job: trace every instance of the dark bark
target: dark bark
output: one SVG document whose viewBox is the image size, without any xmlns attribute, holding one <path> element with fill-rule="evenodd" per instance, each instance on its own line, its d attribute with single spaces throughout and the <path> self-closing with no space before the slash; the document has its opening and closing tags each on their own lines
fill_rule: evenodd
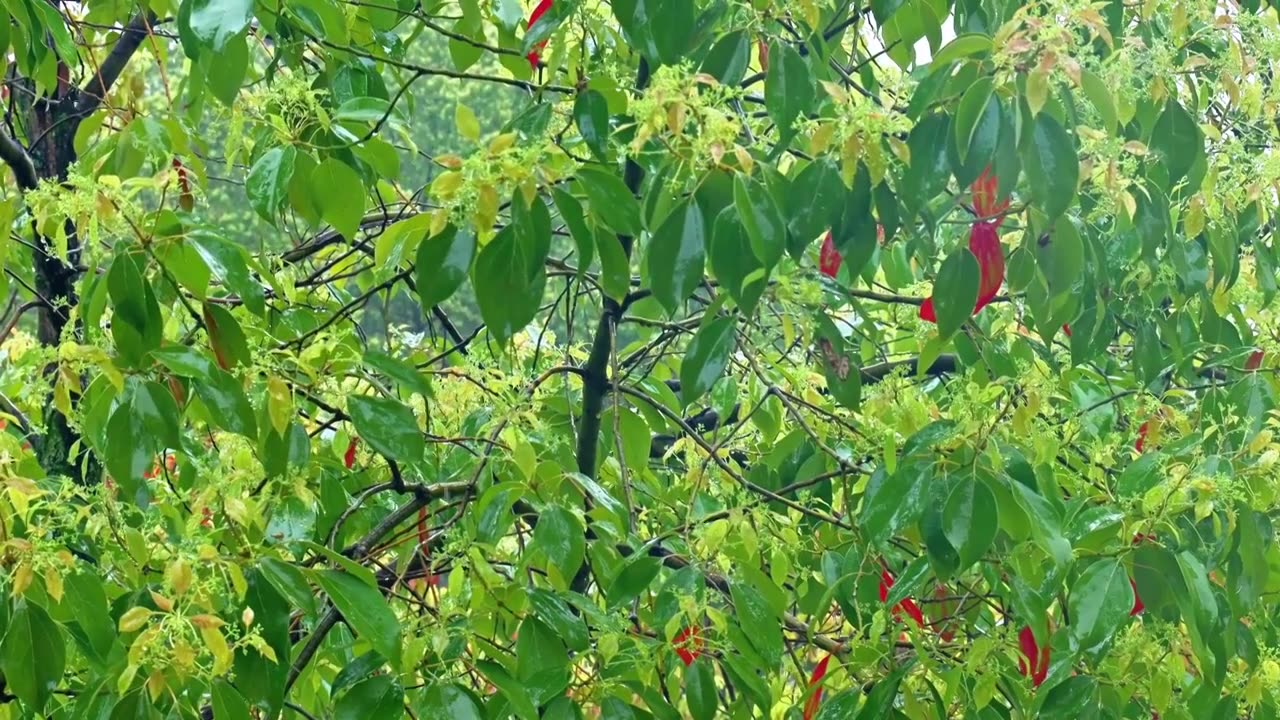
<svg viewBox="0 0 1280 720">
<path fill-rule="evenodd" d="M 58 65 L 58 82 L 51 94 L 37 95 L 34 82 L 24 77 L 13 81 L 21 90 L 14 96 L 21 99 L 17 108 L 27 145 L 0 130 L 0 157 L 13 171 L 19 187 L 24 193 L 44 182 L 64 183 L 76 158 L 74 139 L 81 121 L 99 107 L 156 20 L 150 13 L 138 15 L 126 26 L 98 72 L 80 89 L 70 83 L 70 72 L 65 64 Z M 79 300 L 77 289 L 81 264 L 81 242 L 73 222 L 65 225 L 66 242 L 65 255 L 61 254 L 53 239 L 45 236 L 32 226 L 35 290 L 38 304 L 37 339 L 43 346 L 56 347 L 67 337 L 79 338 L 82 329 L 70 321 Z M 36 445 L 38 460 L 47 473 L 69 477 L 82 484 L 96 483 L 101 474 L 100 466 L 92 457 L 67 418 L 51 403 L 46 407 L 44 420 L 45 432 Z M 53 377 L 57 370 L 56 363 L 45 368 L 46 377 Z"/>
</svg>

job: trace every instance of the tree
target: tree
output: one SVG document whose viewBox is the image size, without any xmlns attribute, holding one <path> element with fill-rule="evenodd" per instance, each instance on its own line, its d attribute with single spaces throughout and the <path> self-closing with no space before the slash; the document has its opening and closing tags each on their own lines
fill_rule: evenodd
<svg viewBox="0 0 1280 720">
<path fill-rule="evenodd" d="M 842 0 L 457 0 L 260 3 L 218 0 L 135 5 L 10 2 L 6 110 L 0 155 L 10 171 L 0 211 L 6 223 L 0 451 L 6 601 L 0 603 L 0 711 L 4 717 L 667 718 L 1274 718 L 1280 696 L 1277 547 L 1276 315 L 1280 16 L 1265 2 L 846 2 Z"/>
</svg>

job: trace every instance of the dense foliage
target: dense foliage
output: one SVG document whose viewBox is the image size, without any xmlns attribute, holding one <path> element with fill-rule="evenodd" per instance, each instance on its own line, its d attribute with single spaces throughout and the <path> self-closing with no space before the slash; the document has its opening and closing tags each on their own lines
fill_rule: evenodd
<svg viewBox="0 0 1280 720">
<path fill-rule="evenodd" d="M 1280 14 L 1262 0 L 1028 0 L 467 0 L 158 0 L 149 4 L 6 1 L 3 223 L 0 340 L 1 718 L 786 718 L 1270 718 L 1280 702 L 1280 469 L 1276 209 L 1280 194 Z"/>
</svg>

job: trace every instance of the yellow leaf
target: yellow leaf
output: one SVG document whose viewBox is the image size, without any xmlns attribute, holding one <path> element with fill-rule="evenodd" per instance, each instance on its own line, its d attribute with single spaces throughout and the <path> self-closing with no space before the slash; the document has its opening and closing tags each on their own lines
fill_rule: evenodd
<svg viewBox="0 0 1280 720">
<path fill-rule="evenodd" d="M 461 173 L 457 171 L 452 171 L 441 174 L 432 183 L 431 188 L 431 192 L 434 197 L 443 200 L 447 200 L 453 197 L 462 186 L 464 179 Z"/>
<path fill-rule="evenodd" d="M 120 632 L 127 633 L 136 631 L 140 629 L 146 624 L 150 617 L 152 611 L 144 607 L 133 607 L 121 616 L 118 625 Z"/>
<path fill-rule="evenodd" d="M 465 138 L 474 142 L 479 140 L 480 134 L 480 125 L 473 111 L 466 104 L 459 103 L 456 108 L 455 115 L 455 123 L 460 134 Z"/>
<path fill-rule="evenodd" d="M 510 148 L 515 144 L 517 137 L 516 133 L 512 132 L 499 134 L 491 141 L 489 147 L 489 153 L 493 155 L 500 154 Z"/>
<path fill-rule="evenodd" d="M 1047 99 L 1049 88 L 1049 76 L 1047 71 L 1041 66 L 1033 70 L 1028 76 L 1026 83 L 1026 97 L 1030 111 L 1034 117 L 1043 107 Z"/>
<path fill-rule="evenodd" d="M 12 597 L 22 597 L 31 584 L 33 577 L 33 571 L 29 562 L 22 561 L 15 572 L 14 576 L 12 592 Z"/>
<path fill-rule="evenodd" d="M 268 378 L 267 388 L 268 398 L 268 410 L 271 423 L 277 434 L 283 437 L 288 429 L 294 413 L 293 408 L 293 398 L 287 385 L 280 377 L 273 375 Z"/>
<path fill-rule="evenodd" d="M 150 674 L 147 680 L 146 686 L 150 696 L 153 701 L 157 699 L 164 690 L 167 684 L 163 672 L 157 669 Z"/>
<path fill-rule="evenodd" d="M 213 675 L 218 676 L 223 675 L 230 669 L 233 657 L 230 647 L 220 630 L 214 627 L 205 627 L 200 629 L 200 634 L 207 648 L 214 658 Z"/>
<path fill-rule="evenodd" d="M 177 558 L 165 569 L 166 580 L 176 595 L 180 597 L 186 593 L 192 582 L 192 571 L 189 563 L 184 558 Z"/>
<path fill-rule="evenodd" d="M 1184 219 L 1184 230 L 1188 238 L 1193 238 L 1199 235 L 1203 230 L 1205 225 L 1204 202 L 1203 197 L 1198 194 L 1190 201 L 1188 208 L 1187 213 Z"/>
<path fill-rule="evenodd" d="M 44 571 L 43 575 L 45 582 L 46 593 L 57 603 L 60 603 L 63 596 L 63 582 L 59 571 L 55 568 L 51 566 Z"/>
<path fill-rule="evenodd" d="M 190 617 L 190 622 L 194 625 L 201 629 L 210 628 L 218 628 L 226 624 L 222 619 L 216 616 L 207 614 L 198 614 Z"/>
<path fill-rule="evenodd" d="M 835 128 L 833 123 L 822 123 L 815 130 L 811 136 L 809 144 L 811 154 L 816 155 L 824 153 L 830 145 L 833 137 Z"/>
</svg>

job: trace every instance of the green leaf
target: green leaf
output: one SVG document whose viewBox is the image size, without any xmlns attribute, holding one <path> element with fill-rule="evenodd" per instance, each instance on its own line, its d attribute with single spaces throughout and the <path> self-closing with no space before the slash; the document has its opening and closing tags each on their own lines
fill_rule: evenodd
<svg viewBox="0 0 1280 720">
<path fill-rule="evenodd" d="M 1175 100 L 1171 98 L 1166 101 L 1164 109 L 1153 127 L 1149 147 L 1158 157 L 1168 173 L 1168 187 L 1172 188 L 1179 180 L 1186 176 L 1196 162 L 1204 156 L 1204 135 L 1193 117 Z"/>
<path fill-rule="evenodd" d="M 1048 112 L 1042 112 L 1036 116 L 1031 138 L 1023 164 L 1029 183 L 1031 196 L 1050 221 L 1054 221 L 1074 203 L 1079 177 L 1079 166 L 1076 150 L 1071 137 L 1058 121 Z"/>
<path fill-rule="evenodd" d="M 704 395 L 720 379 L 728 365 L 729 358 L 735 346 L 735 320 L 731 317 L 720 317 L 699 329 L 689 345 L 680 372 L 682 403 L 687 407 Z"/>
<path fill-rule="evenodd" d="M 503 668 L 495 663 L 483 660 L 476 662 L 476 669 L 495 686 L 510 704 L 512 709 L 521 720 L 538 720 L 538 713 L 537 709 L 522 685 L 508 674 Z"/>
<path fill-rule="evenodd" d="M 649 248 L 648 267 L 652 289 L 655 297 L 672 316 L 676 314 L 703 279 L 706 242 L 706 226 L 700 206 L 696 202 L 686 201 L 672 211 L 653 235 Z"/>
<path fill-rule="evenodd" d="M 404 361 L 375 350 L 368 350 L 364 356 L 364 362 L 372 368 L 393 379 L 407 391 L 421 395 L 425 400 L 433 395 L 428 376 L 424 375 L 414 366 Z"/>
<path fill-rule="evenodd" d="M 994 542 L 999 526 L 998 506 L 994 495 L 984 482 L 973 479 L 966 479 L 956 483 L 947 499 L 942 515 L 944 533 L 948 542 L 959 554 L 960 568 L 965 569 L 979 561 Z"/>
<path fill-rule="evenodd" d="M 457 685 L 443 685 L 437 684 L 428 688 L 416 705 L 419 717 L 426 718 L 449 718 L 453 720 L 484 720 L 485 716 L 470 694 Z"/>
<path fill-rule="evenodd" d="M 163 335 L 163 323 L 156 298 L 133 254 L 121 253 L 113 259 L 107 277 L 107 288 L 113 307 L 112 338 L 123 359 L 130 365 L 139 365 L 144 355 L 160 346 Z"/>
<path fill-rule="evenodd" d="M 857 712 L 862 702 L 862 693 L 860 689 L 845 691 L 829 696 L 822 701 L 814 720 L 854 720 L 857 716 Z"/>
<path fill-rule="evenodd" d="M 1134 597 L 1127 573 L 1119 561 L 1113 558 L 1107 558 L 1089 565 L 1075 582 L 1069 595 L 1068 608 L 1071 619 L 1070 635 L 1074 644 L 1084 650 L 1091 650 L 1109 641 L 1122 624 L 1127 621 L 1134 604 Z"/>
<path fill-rule="evenodd" d="M 713 77 L 723 85 L 736 86 L 742 81 L 749 66 L 752 41 L 749 35 L 743 30 L 737 30 L 721 37 L 712 47 L 701 66 L 701 71 Z"/>
<path fill-rule="evenodd" d="M 228 107 L 233 106 L 243 86 L 249 63 L 248 41 L 244 35 L 237 35 L 228 42 L 225 50 L 216 56 L 211 55 L 201 59 L 201 63 L 207 65 L 206 83 L 212 95 Z"/>
<path fill-rule="evenodd" d="M 759 652 L 767 667 L 776 669 L 779 665 L 785 650 L 782 634 L 781 619 L 770 606 L 761 592 L 746 582 L 740 580 L 732 583 L 730 590 L 735 614 L 743 628 L 749 633 L 748 637 L 753 647 Z"/>
<path fill-rule="evenodd" d="M 171 346 L 151 352 L 151 356 L 167 368 L 170 372 L 181 377 L 208 380 L 217 369 L 213 361 L 206 356 L 189 347 L 181 346 Z"/>
<path fill-rule="evenodd" d="M 770 117 L 785 135 L 790 132 L 795 121 L 813 105 L 815 92 L 811 72 L 804 60 L 790 43 L 773 41 L 770 46 L 770 62 L 765 81 L 765 105 Z"/>
<path fill-rule="evenodd" d="M 147 433 L 138 421 L 129 404 L 121 404 L 112 414 L 106 429 L 106 441 L 105 465 L 108 471 L 123 490 L 125 497 L 132 501 L 136 498 L 146 498 L 147 494 L 142 483 L 144 474 L 149 471 L 158 448 L 154 437 Z"/>
<path fill-rule="evenodd" d="M 382 397 L 357 395 L 348 399 L 348 410 L 357 433 L 377 452 L 397 462 L 412 463 L 420 461 L 425 451 L 425 442 L 413 411 L 407 406 L 396 400 Z"/>
<path fill-rule="evenodd" d="M 952 125 L 959 157 L 962 162 L 966 159 L 980 118 L 988 105 L 994 89 L 993 80 L 989 77 L 979 77 L 966 91 L 960 99 Z"/>
<path fill-rule="evenodd" d="M 358 683 L 345 693 L 336 704 L 334 710 L 334 720 L 364 720 L 371 718 L 394 720 L 403 717 L 404 692 L 398 681 L 390 675 L 374 675 Z"/>
<path fill-rule="evenodd" d="M 790 240 L 787 245 L 792 256 L 798 258 L 802 256 L 806 247 L 816 238 L 828 230 L 840 217 L 847 194 L 838 169 L 829 158 L 821 158 L 807 165 L 793 180 L 788 195 Z"/>
<path fill-rule="evenodd" d="M 424 239 L 418 244 L 415 265 L 415 282 L 424 313 L 429 312 L 431 308 L 450 298 L 464 282 L 471 267 L 476 248 L 475 237 L 471 232 L 459 233 L 453 225 L 449 225 L 437 235 Z"/>
<path fill-rule="evenodd" d="M 533 535 L 534 547 L 540 549 L 546 554 L 548 562 L 559 571 L 562 576 L 572 578 L 581 566 L 585 556 L 584 529 L 580 520 L 566 508 L 554 506 L 543 509 Z"/>
<path fill-rule="evenodd" d="M 684 671 L 686 697 L 693 720 L 711 720 L 716 717 L 718 702 L 718 693 L 712 661 L 706 657 L 700 657 Z"/>
<path fill-rule="evenodd" d="M 630 264 L 617 235 L 600 229 L 595 236 L 601 264 L 601 285 L 607 296 L 620 302 L 629 294 L 631 284 Z"/>
<path fill-rule="evenodd" d="M 1037 243 L 1037 262 L 1048 283 L 1050 297 L 1057 297 L 1071 291 L 1080 281 L 1085 266 L 1083 241 L 1074 223 L 1066 216 L 1059 218 L 1048 238 Z"/>
<path fill-rule="evenodd" d="M 931 478 L 931 468 L 925 463 L 911 463 L 899 467 L 891 477 L 882 465 L 873 473 L 863 497 L 860 526 L 872 542 L 883 542 L 903 528 L 915 522 L 921 513 Z"/>
<path fill-rule="evenodd" d="M 750 316 L 763 292 L 767 278 L 765 269 L 753 250 L 747 231 L 740 218 L 735 207 L 727 207 L 717 216 L 713 229 L 710 253 L 711 268 L 716 278 L 745 315 Z"/>
<path fill-rule="evenodd" d="M 950 42 L 935 53 L 930 60 L 929 67 L 931 72 L 944 68 L 954 61 L 963 58 L 990 52 L 993 47 L 992 39 L 986 36 L 974 33 L 968 33 L 957 36 Z"/>
<path fill-rule="evenodd" d="M 393 668 L 399 669 L 401 661 L 401 625 L 377 588 L 362 582 L 351 574 L 336 570 L 313 571 L 312 576 L 325 592 L 346 621 L 362 639 L 368 641 L 378 653 L 387 659 Z"/>
<path fill-rule="evenodd" d="M 907 142 L 910 153 L 910 166 L 904 176 L 899 195 L 907 206 L 909 216 L 914 216 L 945 187 L 948 179 L 949 162 L 947 152 L 950 129 L 950 118 L 944 113 L 933 113 L 922 118 L 911 131 Z"/>
<path fill-rule="evenodd" d="M 239 380 L 227 372 L 214 368 L 207 380 L 196 380 L 193 385 L 215 424 L 222 429 L 251 438 L 256 438 L 256 416 Z"/>
<path fill-rule="evenodd" d="M 253 16 L 253 0 L 187 0 L 183 4 L 189 8 L 186 13 L 179 12 L 180 23 L 186 25 L 197 40 L 216 53 L 222 52 L 231 39 L 246 29 Z M 185 23 L 181 20 L 185 15 Z"/>
<path fill-rule="evenodd" d="M 568 229 L 576 247 L 577 257 L 578 278 L 582 276 L 590 266 L 594 257 L 596 243 L 591 229 L 586 223 L 581 204 L 573 196 L 561 189 L 555 187 L 552 191 L 553 201 L 561 218 Z"/>
<path fill-rule="evenodd" d="M 608 141 L 610 133 L 607 101 L 602 94 L 594 90 L 588 89 L 578 94 L 573 111 L 574 121 L 583 140 L 597 158 L 603 161 L 608 158 Z"/>
<path fill-rule="evenodd" d="M 108 600 L 102 580 L 92 572 L 82 571 L 67 576 L 64 581 L 64 596 L 62 602 L 64 609 L 73 617 L 88 641 L 89 645 L 100 660 L 106 660 L 116 638 L 116 625 L 108 613 L 109 607 Z"/>
<path fill-rule="evenodd" d="M 530 589 L 528 595 L 532 611 L 544 623 L 555 631 L 569 649 L 580 652 L 588 649 L 590 642 L 587 628 L 582 618 L 575 614 L 566 603 L 553 593 L 540 589 Z M 573 572 L 562 570 L 562 574 L 572 576 Z"/>
<path fill-rule="evenodd" d="M 311 195 L 315 204 L 321 211 L 322 218 L 348 240 L 354 240 L 364 214 L 366 193 L 360 175 L 346 163 L 331 157 L 322 162 L 312 172 L 310 178 Z"/>
<path fill-rule="evenodd" d="M 953 252 L 941 265 L 934 287 L 933 298 L 939 337 L 945 340 L 954 335 L 972 315 L 978 297 L 980 268 L 976 258 L 966 246 Z"/>
<path fill-rule="evenodd" d="M 734 180 L 734 204 L 742 225 L 745 229 L 756 257 L 767 267 L 772 268 L 781 260 L 787 246 L 786 224 L 782 214 L 764 184 L 758 180 L 739 174 Z"/>
<path fill-rule="evenodd" d="M 489 333 L 500 343 L 504 343 L 529 324 L 536 315 L 541 304 L 545 280 L 542 264 L 545 258 L 535 258 L 532 249 L 521 244 L 515 225 L 508 225 L 481 250 L 472 270 L 472 277 L 481 314 Z"/>
<path fill-rule="evenodd" d="M 263 288 L 251 275 L 243 248 L 221 237 L 208 232 L 197 232 L 187 236 L 187 240 L 204 261 L 213 276 L 224 284 L 228 290 L 240 299 L 249 310 L 260 317 L 265 316 L 265 298 Z"/>
<path fill-rule="evenodd" d="M 212 704 L 215 718 L 226 718 L 234 720 L 247 720 L 252 717 L 248 703 L 232 685 L 219 678 L 214 681 L 212 688 Z"/>
<path fill-rule="evenodd" d="M 591 213 L 608 228 L 618 234 L 634 237 L 642 230 L 640 207 L 639 203 L 634 195 L 616 174 L 593 168 L 581 168 L 577 174 L 578 185 L 588 198 Z"/>
<path fill-rule="evenodd" d="M 245 188 L 251 206 L 266 220 L 272 223 L 276 222 L 287 198 L 289 184 L 294 172 L 296 150 L 290 146 L 272 148 L 262 155 L 253 165 L 246 179 Z"/>
<path fill-rule="evenodd" d="M 651 587 L 661 567 L 660 561 L 652 556 L 638 554 L 627 559 L 613 577 L 606 591 L 609 607 L 619 607 L 629 602 Z"/>
<path fill-rule="evenodd" d="M 1102 121 L 1104 130 L 1111 134 L 1115 133 L 1118 121 L 1114 101 L 1110 90 L 1098 76 L 1085 68 L 1081 73 L 1081 88 L 1085 95 L 1094 106 Z"/>
<path fill-rule="evenodd" d="M 288 599 L 291 604 L 309 614 L 315 614 L 315 599 L 303 573 L 295 566 L 271 557 L 264 557 L 259 560 L 258 566 L 262 576 L 279 592 L 281 596 Z"/>
<path fill-rule="evenodd" d="M 8 688 L 31 712 L 40 713 L 62 680 L 66 665 L 65 643 L 62 632 L 41 606 L 19 599 L 0 648 L 0 668 L 3 672 Z"/>
</svg>

